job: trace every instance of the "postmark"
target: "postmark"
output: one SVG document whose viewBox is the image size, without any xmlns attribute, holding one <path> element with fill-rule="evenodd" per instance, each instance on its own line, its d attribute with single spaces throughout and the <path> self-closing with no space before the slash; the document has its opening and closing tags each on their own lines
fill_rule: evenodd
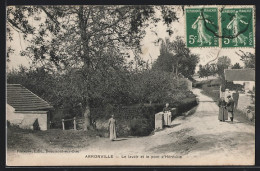
<svg viewBox="0 0 260 171">
<path fill-rule="evenodd" d="M 187 47 L 219 47 L 219 37 L 216 35 L 219 35 L 219 31 L 218 12 L 218 8 L 214 7 L 207 7 L 203 8 L 187 8 L 185 9 L 186 19 L 186 41 Z"/>
<path fill-rule="evenodd" d="M 221 29 L 222 37 L 221 41 L 222 45 L 223 48 L 234 47 L 254 47 L 254 40 L 253 23 L 254 19 L 253 14 L 253 8 L 224 8 L 224 9 L 220 11 L 221 15 Z"/>
</svg>

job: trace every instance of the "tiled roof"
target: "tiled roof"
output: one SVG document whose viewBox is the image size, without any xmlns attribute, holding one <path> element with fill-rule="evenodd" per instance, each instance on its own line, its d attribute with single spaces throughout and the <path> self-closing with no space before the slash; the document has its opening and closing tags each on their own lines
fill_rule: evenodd
<svg viewBox="0 0 260 171">
<path fill-rule="evenodd" d="M 19 84 L 7 84 L 7 103 L 15 109 L 15 111 L 33 111 L 44 110 L 52 108 L 52 106 L 42 99 L 21 85 Z"/>
<path fill-rule="evenodd" d="M 228 81 L 255 81 L 255 69 L 225 69 L 224 74 L 225 72 L 225 79 Z"/>
</svg>

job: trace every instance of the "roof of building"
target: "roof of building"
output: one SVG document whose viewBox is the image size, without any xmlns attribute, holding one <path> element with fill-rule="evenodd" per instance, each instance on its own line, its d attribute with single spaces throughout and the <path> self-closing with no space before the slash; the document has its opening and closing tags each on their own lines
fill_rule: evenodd
<svg viewBox="0 0 260 171">
<path fill-rule="evenodd" d="M 225 76 L 225 80 L 230 81 L 255 81 L 255 69 L 226 69 L 224 70 Z"/>
<path fill-rule="evenodd" d="M 45 101 L 44 100 L 21 85 L 19 84 L 7 84 L 7 103 L 15 109 L 15 111 L 33 111 L 46 110 L 52 108 L 52 106 Z"/>
</svg>

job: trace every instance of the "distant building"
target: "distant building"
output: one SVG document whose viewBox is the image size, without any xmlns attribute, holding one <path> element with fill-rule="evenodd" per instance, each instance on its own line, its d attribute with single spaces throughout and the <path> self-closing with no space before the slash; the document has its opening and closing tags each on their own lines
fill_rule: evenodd
<svg viewBox="0 0 260 171">
<path fill-rule="evenodd" d="M 26 129 L 34 129 L 47 130 L 50 116 L 49 111 L 52 107 L 52 106 L 42 99 L 21 85 L 19 84 L 7 84 L 7 92 L 6 117 L 8 121 L 9 121 L 11 125 L 17 125 L 21 128 Z"/>
<path fill-rule="evenodd" d="M 250 90 L 252 91 L 255 86 L 255 69 L 225 69 L 224 72 L 225 76 L 225 80 L 229 82 L 233 82 L 235 84 L 239 84 L 244 85 L 245 92 L 246 91 Z"/>
</svg>

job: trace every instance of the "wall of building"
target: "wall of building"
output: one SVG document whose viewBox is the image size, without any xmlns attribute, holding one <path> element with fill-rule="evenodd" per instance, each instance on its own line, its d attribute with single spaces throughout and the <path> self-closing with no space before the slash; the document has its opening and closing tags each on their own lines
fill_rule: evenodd
<svg viewBox="0 0 260 171">
<path fill-rule="evenodd" d="M 255 81 L 233 81 L 234 84 L 239 84 L 243 85 L 245 82 L 245 90 L 251 90 L 252 92 L 253 88 L 254 86 L 255 88 Z"/>
<path fill-rule="evenodd" d="M 15 112 L 13 108 L 9 105 L 7 103 L 6 117 L 10 124 L 17 125 L 21 124 L 22 120 L 26 118 L 33 118 L 38 119 L 38 123 L 39 123 L 40 130 L 47 130 L 47 121 L 48 123 L 47 116 L 47 111 L 31 111 Z"/>
</svg>

